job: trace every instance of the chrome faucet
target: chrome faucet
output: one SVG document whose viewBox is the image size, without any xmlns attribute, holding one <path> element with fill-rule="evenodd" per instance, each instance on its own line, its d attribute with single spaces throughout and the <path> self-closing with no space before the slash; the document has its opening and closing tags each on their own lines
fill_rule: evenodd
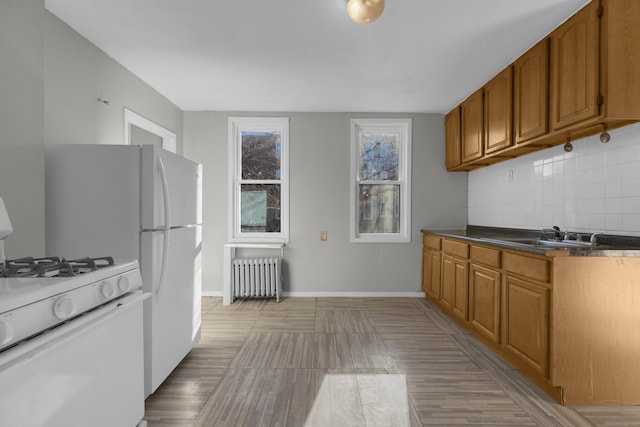
<svg viewBox="0 0 640 427">
<path fill-rule="evenodd" d="M 559 227 L 554 225 L 551 229 L 547 228 L 542 228 L 541 231 L 544 239 L 545 237 L 546 239 L 546 232 L 550 232 L 554 233 L 555 240 L 557 241 L 561 241 L 561 234 L 560 229 Z"/>
</svg>

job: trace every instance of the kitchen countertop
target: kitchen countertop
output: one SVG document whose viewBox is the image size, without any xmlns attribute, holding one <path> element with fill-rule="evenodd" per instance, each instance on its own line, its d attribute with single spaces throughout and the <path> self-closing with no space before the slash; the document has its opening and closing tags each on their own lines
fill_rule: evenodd
<svg viewBox="0 0 640 427">
<path fill-rule="evenodd" d="M 558 242 L 554 241 L 552 230 L 530 229 L 522 229 L 468 225 L 463 229 L 444 230 L 434 229 L 422 229 L 422 233 L 428 233 L 445 237 L 450 237 L 477 243 L 485 244 L 530 253 L 548 256 L 582 256 L 615 257 L 640 257 L 640 237 L 603 234 L 595 233 L 597 245 L 591 245 L 587 242 L 579 244 L 574 241 L 568 242 Z M 546 245 L 510 241 L 505 239 L 519 239 L 542 240 Z M 579 232 L 583 235 L 588 236 L 594 233 Z"/>
</svg>

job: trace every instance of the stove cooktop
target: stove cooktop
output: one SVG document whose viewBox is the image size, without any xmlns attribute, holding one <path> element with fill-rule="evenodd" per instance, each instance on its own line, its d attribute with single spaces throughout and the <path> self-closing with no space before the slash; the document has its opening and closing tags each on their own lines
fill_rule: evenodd
<svg viewBox="0 0 640 427">
<path fill-rule="evenodd" d="M 62 275 L 42 276 L 0 277 L 0 315 L 14 309 L 76 289 L 93 283 L 100 282 L 112 277 L 124 274 L 129 271 L 139 269 L 137 260 L 112 260 L 113 264 L 107 264 L 90 271 L 86 271 L 69 276 Z"/>
<path fill-rule="evenodd" d="M 27 257 L 18 259 L 8 260 L 3 264 L 0 264 L 0 277 L 8 277 L 12 278 L 21 277 L 70 277 L 104 268 L 115 264 L 113 257 L 83 258 L 72 260 L 56 257 L 51 257 L 39 258 Z"/>
</svg>

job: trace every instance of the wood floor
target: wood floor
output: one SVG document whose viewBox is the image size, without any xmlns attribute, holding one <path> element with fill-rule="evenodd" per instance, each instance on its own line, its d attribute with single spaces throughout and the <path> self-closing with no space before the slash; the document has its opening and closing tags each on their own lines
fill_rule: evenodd
<svg viewBox="0 0 640 427">
<path fill-rule="evenodd" d="M 554 402 L 426 300 L 411 298 L 286 298 L 280 301 L 250 300 L 223 306 L 221 298 L 205 297 L 202 304 L 202 339 L 156 392 L 147 399 L 145 417 L 149 427 L 160 426 L 248 426 L 323 426 L 640 426 L 640 407 L 562 407 Z"/>
</svg>

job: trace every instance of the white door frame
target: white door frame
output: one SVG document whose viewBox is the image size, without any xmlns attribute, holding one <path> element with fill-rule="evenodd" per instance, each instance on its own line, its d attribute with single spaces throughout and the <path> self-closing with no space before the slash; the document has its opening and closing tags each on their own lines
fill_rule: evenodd
<svg viewBox="0 0 640 427">
<path fill-rule="evenodd" d="M 176 142 L 177 138 L 175 133 L 128 109 L 124 107 L 124 138 L 125 144 L 131 144 L 131 125 L 134 125 L 149 132 L 158 136 L 162 139 L 162 148 L 175 153 L 176 151 Z"/>
</svg>

